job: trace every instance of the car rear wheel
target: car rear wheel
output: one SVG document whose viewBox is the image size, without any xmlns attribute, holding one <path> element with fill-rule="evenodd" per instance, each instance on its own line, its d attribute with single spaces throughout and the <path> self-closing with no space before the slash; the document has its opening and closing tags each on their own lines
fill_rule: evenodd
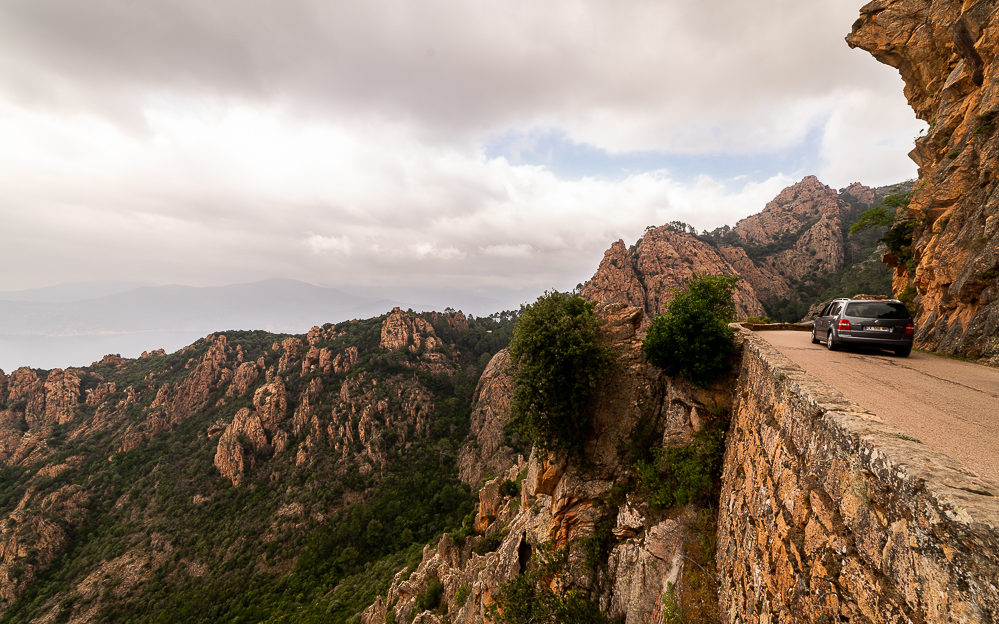
<svg viewBox="0 0 999 624">
<path fill-rule="evenodd" d="M 825 344 L 828 350 L 833 351 L 837 349 L 838 347 L 834 340 L 833 333 L 831 330 L 827 333 Z"/>
<path fill-rule="evenodd" d="M 811 334 L 811 342 L 814 344 L 819 344 L 821 341 L 817 338 L 815 327 L 813 326 Z"/>
<path fill-rule="evenodd" d="M 899 357 L 908 357 L 911 352 L 911 347 L 900 347 L 894 349 L 895 355 Z"/>
</svg>

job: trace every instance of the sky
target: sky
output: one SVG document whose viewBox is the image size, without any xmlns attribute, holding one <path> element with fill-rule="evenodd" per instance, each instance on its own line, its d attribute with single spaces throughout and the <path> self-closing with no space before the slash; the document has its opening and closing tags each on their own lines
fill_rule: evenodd
<svg viewBox="0 0 999 624">
<path fill-rule="evenodd" d="M 873 187 L 916 177 L 916 168 L 906 155 L 922 128 L 905 102 L 898 73 L 844 42 L 862 2 L 597 0 L 435 0 L 241 1 L 9 0 L 0 8 L 0 291 L 96 280 L 205 286 L 284 277 L 339 288 L 460 290 L 491 294 L 506 309 L 548 288 L 568 289 L 592 276 L 605 249 L 618 237 L 632 243 L 647 226 L 679 219 L 708 230 L 757 212 L 782 188 L 811 173 L 836 189 L 858 180 Z"/>
</svg>

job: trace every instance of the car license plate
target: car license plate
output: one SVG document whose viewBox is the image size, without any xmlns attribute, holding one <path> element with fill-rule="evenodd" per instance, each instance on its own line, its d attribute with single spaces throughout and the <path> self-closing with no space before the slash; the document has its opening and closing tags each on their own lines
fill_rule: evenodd
<svg viewBox="0 0 999 624">
<path fill-rule="evenodd" d="M 866 327 L 866 331 L 877 332 L 891 332 L 892 328 L 889 327 L 873 326 Z"/>
</svg>

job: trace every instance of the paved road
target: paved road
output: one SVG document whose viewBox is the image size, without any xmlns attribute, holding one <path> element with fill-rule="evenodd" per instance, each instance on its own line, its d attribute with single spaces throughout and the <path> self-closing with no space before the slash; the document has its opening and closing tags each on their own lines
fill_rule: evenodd
<svg viewBox="0 0 999 624">
<path fill-rule="evenodd" d="M 810 333 L 793 331 L 760 331 L 756 335 L 764 338 L 811 375 L 837 390 L 866 410 L 878 415 L 886 422 L 915 437 L 931 448 L 945 453 L 992 482 L 999 485 L 999 369 L 917 352 L 906 358 L 875 350 L 843 350 L 830 352 L 824 346 L 810 344 Z"/>
</svg>

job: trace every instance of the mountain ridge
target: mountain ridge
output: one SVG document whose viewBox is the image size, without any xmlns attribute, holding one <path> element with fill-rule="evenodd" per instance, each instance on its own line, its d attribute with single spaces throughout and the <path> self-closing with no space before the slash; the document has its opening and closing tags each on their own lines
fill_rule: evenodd
<svg viewBox="0 0 999 624">
<path fill-rule="evenodd" d="M 742 277 L 735 292 L 736 315 L 740 318 L 769 314 L 783 321 L 798 321 L 818 297 L 890 290 L 890 278 L 888 268 L 868 270 L 853 285 L 853 292 L 833 292 L 837 285 L 830 278 L 859 272 L 859 268 L 880 256 L 876 238 L 885 228 L 850 236 L 847 232 L 863 211 L 873 207 L 890 193 L 908 185 L 900 184 L 874 189 L 855 183 L 838 192 L 821 183 L 815 176 L 808 176 L 784 189 L 759 212 L 740 220 L 734 227 L 726 226 L 698 234 L 693 227 L 679 221 L 648 229 L 629 249 L 621 239 L 609 248 L 594 275 L 582 288 L 582 294 L 593 301 L 625 303 L 643 309 L 646 323 L 665 309 L 674 291 L 697 274 L 722 274 Z"/>
</svg>

